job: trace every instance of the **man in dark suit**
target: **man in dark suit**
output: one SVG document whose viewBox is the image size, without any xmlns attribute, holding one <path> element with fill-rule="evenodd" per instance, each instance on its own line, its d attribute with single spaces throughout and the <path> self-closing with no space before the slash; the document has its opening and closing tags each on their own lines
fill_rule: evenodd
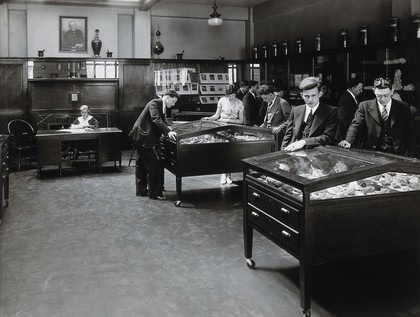
<svg viewBox="0 0 420 317">
<path fill-rule="evenodd" d="M 307 77 L 301 81 L 299 88 L 301 91 L 301 95 L 305 103 L 304 105 L 295 106 L 292 110 L 288 123 L 282 145 L 282 149 L 289 151 L 295 151 L 304 148 L 310 148 L 322 145 L 332 144 L 336 133 L 337 125 L 337 109 L 329 105 L 318 102 L 322 95 L 320 79 L 313 77 Z"/>
<path fill-rule="evenodd" d="M 392 99 L 393 90 L 391 81 L 383 78 L 379 78 L 374 80 L 374 91 L 376 99 L 365 101 L 360 104 L 352 122 L 348 130 L 345 140 L 341 141 L 338 145 L 347 148 L 354 146 L 354 140 L 360 136 L 360 148 L 387 152 L 401 155 L 412 156 L 415 145 L 415 136 L 414 119 L 407 103 Z"/>
<path fill-rule="evenodd" d="M 172 139 L 176 140 L 176 132 L 172 131 L 168 126 L 165 113 L 167 109 L 173 107 L 179 98 L 178 94 L 173 89 L 166 92 L 162 98 L 154 99 L 147 104 L 134 124 L 133 128 L 129 134 L 132 138 L 136 146 L 138 155 L 136 162 L 136 169 L 135 173 L 136 181 L 136 196 L 149 196 L 150 199 L 164 200 L 167 198 L 162 194 L 163 186 L 163 169 L 160 163 L 157 147 L 162 134 L 166 135 Z"/>
<path fill-rule="evenodd" d="M 257 124 L 258 120 L 260 103 L 257 98 L 257 93 L 258 85 L 259 85 L 257 81 L 250 81 L 249 87 L 250 86 L 249 90 L 245 95 L 242 101 L 243 102 L 244 110 L 244 125 L 248 125 L 252 126 Z"/>
<path fill-rule="evenodd" d="M 345 137 L 352 121 L 355 113 L 358 107 L 359 102 L 360 102 L 357 98 L 361 93 L 363 89 L 363 85 L 361 81 L 357 78 L 353 78 L 348 82 L 347 86 L 347 90 L 340 96 L 338 110 L 338 127 L 337 131 L 336 140 L 343 140 Z"/>
<path fill-rule="evenodd" d="M 287 125 L 287 120 L 289 119 L 291 108 L 288 102 L 284 99 L 280 97 L 280 95 L 275 93 L 273 86 L 268 85 L 264 85 L 259 89 L 259 93 L 263 101 L 267 103 L 267 107 L 263 122 L 261 126 L 270 130 L 276 137 L 279 147 L 280 147 Z"/>
<path fill-rule="evenodd" d="M 237 91 L 236 94 L 236 98 L 242 101 L 245 95 L 249 90 L 250 86 L 248 81 L 241 81 L 240 83 L 240 87 Z"/>
</svg>

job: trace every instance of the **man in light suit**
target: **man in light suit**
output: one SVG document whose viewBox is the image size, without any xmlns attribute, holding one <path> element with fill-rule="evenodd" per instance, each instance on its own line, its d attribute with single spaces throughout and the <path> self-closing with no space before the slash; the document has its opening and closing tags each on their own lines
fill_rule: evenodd
<svg viewBox="0 0 420 317">
<path fill-rule="evenodd" d="M 329 105 L 320 102 L 319 99 L 322 95 L 321 86 L 321 82 L 318 78 L 312 77 L 308 77 L 301 81 L 299 88 L 305 104 L 293 107 L 291 112 L 282 145 L 282 149 L 288 151 L 294 151 L 306 148 L 310 148 L 322 145 L 332 144 L 336 134 L 337 126 L 337 109 Z"/>
<path fill-rule="evenodd" d="M 275 93 L 273 86 L 269 85 L 264 85 L 259 89 L 259 93 L 264 102 L 266 102 L 268 106 L 267 107 L 265 116 L 261 127 L 269 129 L 276 137 L 280 147 L 286 129 L 287 123 L 286 123 L 289 118 L 291 110 L 290 104 L 278 94 Z"/>
<path fill-rule="evenodd" d="M 136 196 L 149 196 L 150 199 L 159 200 L 166 200 L 162 193 L 163 187 L 163 168 L 161 165 L 157 149 L 160 137 L 163 134 L 176 141 L 176 132 L 172 131 L 168 126 L 165 113 L 167 109 L 173 107 L 179 98 L 178 94 L 173 89 L 166 92 L 162 98 L 154 99 L 147 103 L 147 104 L 134 124 L 133 128 L 129 134 L 132 138 L 136 147 L 138 155 L 136 162 L 135 176 L 136 178 Z"/>
<path fill-rule="evenodd" d="M 338 110 L 338 126 L 336 140 L 343 140 L 345 137 L 348 129 L 353 119 L 359 103 L 360 102 L 357 98 L 361 93 L 363 89 L 363 85 L 361 81 L 357 78 L 353 78 L 348 82 L 347 86 L 347 90 L 340 96 Z"/>
<path fill-rule="evenodd" d="M 359 136 L 361 144 L 360 148 L 385 152 L 409 156 L 413 155 L 415 144 L 415 136 L 414 119 L 408 104 L 391 98 L 393 93 L 392 83 L 389 79 L 377 78 L 374 82 L 374 91 L 376 99 L 365 101 L 360 104 L 352 122 L 348 130 L 345 140 L 341 141 L 338 145 L 347 148 L 354 146 L 354 140 Z"/>
</svg>

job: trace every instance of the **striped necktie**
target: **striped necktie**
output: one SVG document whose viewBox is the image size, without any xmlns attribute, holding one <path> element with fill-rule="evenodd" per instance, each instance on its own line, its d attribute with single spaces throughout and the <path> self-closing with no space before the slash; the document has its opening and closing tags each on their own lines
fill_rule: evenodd
<svg viewBox="0 0 420 317">
<path fill-rule="evenodd" d="M 386 122 L 388 118 L 388 116 L 389 116 L 386 108 L 384 105 L 382 112 L 381 111 L 381 116 L 384 122 Z"/>
</svg>

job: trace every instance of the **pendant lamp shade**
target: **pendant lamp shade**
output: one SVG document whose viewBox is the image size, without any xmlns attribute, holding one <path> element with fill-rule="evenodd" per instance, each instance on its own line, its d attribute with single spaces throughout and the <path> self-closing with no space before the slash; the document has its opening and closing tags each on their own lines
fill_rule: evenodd
<svg viewBox="0 0 420 317">
<path fill-rule="evenodd" d="M 216 0 L 213 5 L 213 12 L 208 20 L 208 24 L 211 26 L 217 26 L 222 25 L 223 21 L 223 19 L 219 17 L 221 16 L 217 11 L 217 9 Z"/>
</svg>

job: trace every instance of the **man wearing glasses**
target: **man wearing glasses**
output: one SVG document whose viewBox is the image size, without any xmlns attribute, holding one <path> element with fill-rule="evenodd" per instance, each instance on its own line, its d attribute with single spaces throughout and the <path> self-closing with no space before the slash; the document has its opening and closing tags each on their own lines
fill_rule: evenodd
<svg viewBox="0 0 420 317">
<path fill-rule="evenodd" d="M 354 141 L 360 136 L 361 148 L 366 149 L 391 153 L 408 156 L 412 156 L 415 143 L 415 135 L 414 120 L 408 104 L 392 98 L 393 90 L 391 81 L 389 79 L 379 78 L 374 81 L 374 87 L 373 89 L 376 99 L 365 101 L 360 104 L 352 122 L 347 132 L 346 139 L 338 143 L 339 146 L 346 148 L 351 147 Z"/>
</svg>

